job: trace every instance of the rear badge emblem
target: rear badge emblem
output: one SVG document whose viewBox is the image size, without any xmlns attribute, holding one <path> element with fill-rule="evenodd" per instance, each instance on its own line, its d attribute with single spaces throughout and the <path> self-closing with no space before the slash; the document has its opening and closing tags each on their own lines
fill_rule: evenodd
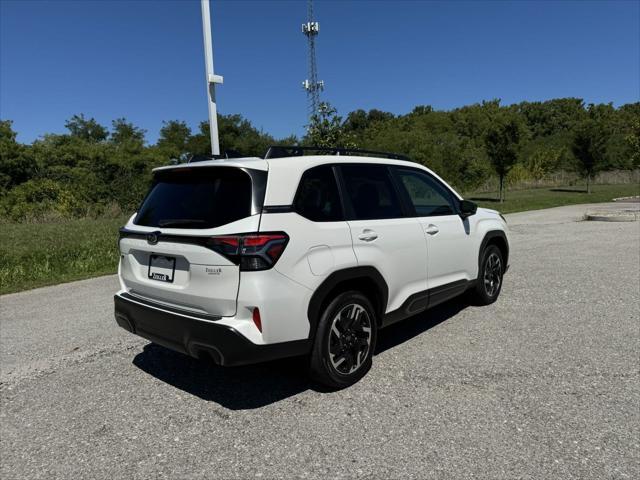
<svg viewBox="0 0 640 480">
<path fill-rule="evenodd" d="M 153 232 L 148 234 L 147 234 L 146 238 L 148 243 L 151 245 L 154 245 L 158 243 L 159 237 L 160 232 Z"/>
</svg>

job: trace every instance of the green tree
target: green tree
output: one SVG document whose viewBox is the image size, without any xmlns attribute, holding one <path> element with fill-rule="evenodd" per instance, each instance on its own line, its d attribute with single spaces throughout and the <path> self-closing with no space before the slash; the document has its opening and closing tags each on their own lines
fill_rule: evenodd
<svg viewBox="0 0 640 480">
<path fill-rule="evenodd" d="M 348 113 L 346 120 L 343 122 L 343 128 L 347 131 L 360 132 L 370 127 L 377 122 L 386 122 L 396 117 L 392 113 L 374 109 L 370 110 L 367 112 L 361 109 Z"/>
<path fill-rule="evenodd" d="M 571 131 L 575 128 L 576 124 L 584 118 L 586 113 L 583 100 L 579 98 L 564 98 L 560 99 L 555 99 L 543 102 L 523 102 L 515 106 L 515 110 L 522 115 L 534 138 L 547 136 L 557 134 L 564 131 Z"/>
<path fill-rule="evenodd" d="M 433 107 L 429 105 L 421 105 L 414 107 L 414 108 L 411 113 L 411 114 L 416 115 L 425 115 L 430 113 L 434 111 Z"/>
<path fill-rule="evenodd" d="M 17 144 L 16 139 L 18 134 L 12 129 L 13 122 L 10 120 L 0 120 L 0 141 L 4 142 L 8 142 L 13 144 Z"/>
<path fill-rule="evenodd" d="M 66 121 L 65 126 L 70 132 L 71 136 L 76 137 L 89 142 L 100 142 L 106 140 L 108 133 L 107 129 L 101 125 L 93 118 L 86 119 L 83 114 L 79 114 Z"/>
<path fill-rule="evenodd" d="M 609 139 L 609 134 L 599 120 L 591 118 L 582 123 L 577 129 L 573 140 L 572 151 L 576 159 L 576 167 L 579 173 L 586 178 L 587 193 L 591 194 L 591 183 L 596 173 L 604 169 L 606 165 L 607 143 Z"/>
<path fill-rule="evenodd" d="M 633 120 L 631 132 L 626 136 L 626 140 L 630 148 L 631 152 L 631 159 L 634 169 L 640 167 L 640 117 Z"/>
<path fill-rule="evenodd" d="M 146 131 L 133 125 L 131 122 L 127 122 L 125 118 L 118 118 L 112 122 L 112 131 L 110 137 L 110 141 L 116 145 L 130 149 L 141 150 L 144 145 Z"/>
<path fill-rule="evenodd" d="M 515 116 L 502 114 L 496 117 L 489 128 L 485 137 L 485 146 L 488 157 L 499 178 L 499 199 L 501 203 L 504 202 L 504 181 L 506 176 L 514 165 L 517 163 L 523 135 L 523 129 L 521 124 Z"/>
<path fill-rule="evenodd" d="M 241 156 L 262 157 L 269 146 L 276 143 L 273 137 L 257 129 L 247 120 L 237 113 L 233 115 L 218 115 L 218 128 L 220 151 L 222 156 L 236 157 Z M 199 133 L 192 136 L 188 144 L 189 151 L 196 155 L 211 155 L 210 126 L 206 120 L 199 124 Z"/>
<path fill-rule="evenodd" d="M 307 134 L 304 139 L 305 143 L 312 146 L 331 148 L 356 148 L 355 139 L 351 133 L 346 130 L 342 121 L 342 117 L 338 116 L 336 109 L 332 107 L 329 103 L 324 102 L 319 105 L 318 112 L 311 117 L 311 121 L 307 128 Z"/>
<path fill-rule="evenodd" d="M 366 110 L 359 109 L 349 113 L 344 123 L 345 128 L 350 131 L 355 132 L 362 132 L 367 129 L 370 125 L 370 124 Z"/>
<path fill-rule="evenodd" d="M 532 154 L 527 157 L 524 165 L 534 180 L 541 180 L 552 172 L 557 170 L 563 152 L 560 150 L 548 147 L 543 147 L 535 150 Z"/>
<path fill-rule="evenodd" d="M 35 174 L 36 167 L 32 159 L 28 157 L 29 148 L 17 142 L 17 135 L 12 126 L 12 122 L 8 120 L 0 121 L 0 195 L 7 190 L 28 180 Z"/>
<path fill-rule="evenodd" d="M 157 146 L 166 153 L 169 158 L 178 158 L 184 154 L 189 153 L 188 145 L 191 138 L 191 130 L 184 121 L 172 120 L 170 121 L 164 121 L 159 136 Z"/>
<path fill-rule="evenodd" d="M 585 105 L 581 99 L 562 98 L 541 102 L 524 102 L 502 107 L 499 100 L 486 101 L 448 111 L 436 110 L 430 106 L 419 106 L 404 115 L 396 115 L 376 109 L 352 111 L 342 120 L 330 105 L 325 104 L 309 126 L 309 132 L 302 140 L 292 137 L 277 141 L 240 115 L 219 115 L 219 132 L 221 152 L 249 156 L 262 156 L 269 145 L 278 143 L 316 145 L 328 147 L 353 147 L 401 153 L 434 170 L 458 189 L 470 191 L 484 185 L 491 176 L 502 171 L 501 199 L 509 182 L 519 183 L 525 180 L 540 179 L 560 170 L 579 169 L 591 181 L 596 172 L 605 169 L 630 169 L 640 167 L 640 102 L 614 107 L 610 104 Z M 11 121 L 0 121 L 0 215 L 16 219 L 98 215 L 106 211 L 130 211 L 138 205 L 151 180 L 151 169 L 185 153 L 209 155 L 210 151 L 209 124 L 203 121 L 195 133 L 182 121 L 164 122 L 157 145 L 145 145 L 144 131 L 124 119 L 115 120 L 110 133 L 92 118 L 77 114 L 66 123 L 70 134 L 60 135 L 47 134 L 28 145 L 19 143 Z"/>
</svg>

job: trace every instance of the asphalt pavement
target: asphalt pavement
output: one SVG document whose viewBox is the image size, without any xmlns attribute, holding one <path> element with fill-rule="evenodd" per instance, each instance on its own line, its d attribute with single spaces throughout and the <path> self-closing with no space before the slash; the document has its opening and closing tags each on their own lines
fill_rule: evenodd
<svg viewBox="0 0 640 480">
<path fill-rule="evenodd" d="M 115 275 L 0 297 L 0 476 L 3 480 L 30 478 L 100 479 L 197 478 L 450 478 L 613 479 L 640 478 L 640 222 L 614 223 L 579 221 L 589 206 L 573 206 L 508 215 L 512 243 L 511 264 L 500 299 L 489 307 L 475 307 L 456 300 L 382 331 L 372 371 L 356 386 L 337 392 L 322 392 L 306 380 L 303 362 L 297 359 L 229 369 L 207 365 L 140 339 L 115 326 L 111 296 L 118 289 Z"/>
</svg>

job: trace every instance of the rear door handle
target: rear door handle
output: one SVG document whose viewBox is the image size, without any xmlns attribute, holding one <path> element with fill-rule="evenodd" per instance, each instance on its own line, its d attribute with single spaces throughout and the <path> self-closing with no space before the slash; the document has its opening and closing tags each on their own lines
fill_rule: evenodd
<svg viewBox="0 0 640 480">
<path fill-rule="evenodd" d="M 376 240 L 378 237 L 377 233 L 372 230 L 368 229 L 366 229 L 357 237 L 361 240 L 366 242 L 370 242 Z"/>
<path fill-rule="evenodd" d="M 429 224 L 425 230 L 426 233 L 430 235 L 434 235 L 438 233 L 439 231 L 438 227 L 436 225 L 430 224 Z"/>
</svg>

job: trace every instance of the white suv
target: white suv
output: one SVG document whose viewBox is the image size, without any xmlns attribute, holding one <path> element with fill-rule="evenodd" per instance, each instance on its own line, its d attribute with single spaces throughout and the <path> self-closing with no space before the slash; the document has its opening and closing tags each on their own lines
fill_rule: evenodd
<svg viewBox="0 0 640 480">
<path fill-rule="evenodd" d="M 388 153 L 384 159 L 371 156 L 375 152 L 333 151 L 331 155 L 304 155 L 301 147 L 279 147 L 263 158 L 213 160 L 155 168 L 153 185 L 139 209 L 120 231 L 119 291 L 115 296 L 115 319 L 120 326 L 151 341 L 198 358 L 208 357 L 221 365 L 237 365 L 308 354 L 311 375 L 319 382 L 337 389 L 357 382 L 370 369 L 378 330 L 470 290 L 481 305 L 496 301 L 508 263 L 509 246 L 506 222 L 498 212 L 481 208 L 463 199 L 438 176 L 425 167 Z"/>
</svg>

